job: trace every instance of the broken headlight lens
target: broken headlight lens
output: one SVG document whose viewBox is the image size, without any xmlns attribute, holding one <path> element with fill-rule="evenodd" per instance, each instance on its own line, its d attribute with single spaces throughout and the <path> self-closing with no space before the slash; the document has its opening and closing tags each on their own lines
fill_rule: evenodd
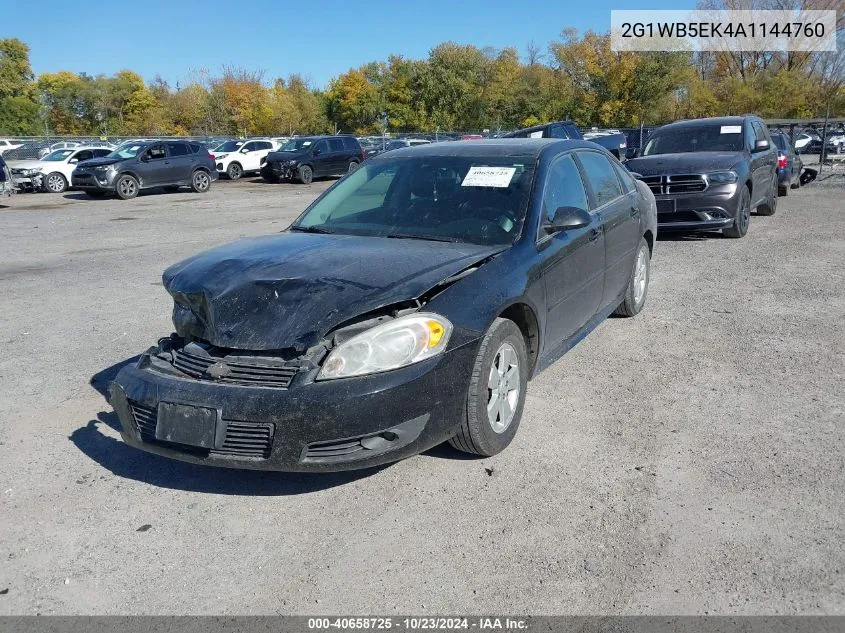
<svg viewBox="0 0 845 633">
<path fill-rule="evenodd" d="M 317 377 L 318 380 L 342 378 L 382 372 L 406 366 L 421 361 L 439 354 L 445 350 L 452 330 L 452 324 L 442 316 L 430 313 L 415 313 L 381 324 L 351 338 L 338 346 L 330 353 Z"/>
</svg>

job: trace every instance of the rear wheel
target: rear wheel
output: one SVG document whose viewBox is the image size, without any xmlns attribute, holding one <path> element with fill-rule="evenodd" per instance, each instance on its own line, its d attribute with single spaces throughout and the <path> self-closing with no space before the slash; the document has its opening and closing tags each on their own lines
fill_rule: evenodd
<svg viewBox="0 0 845 633">
<path fill-rule="evenodd" d="M 42 187 L 44 191 L 52 193 L 63 193 L 67 188 L 68 184 L 66 178 L 60 173 L 54 172 L 49 174 L 44 178 Z"/>
<path fill-rule="evenodd" d="M 524 405 L 529 367 L 524 337 L 515 323 L 507 319 L 497 318 L 482 339 L 472 372 L 466 405 L 466 415 L 456 435 L 449 440 L 452 446 L 464 452 L 485 456 L 492 456 L 502 451 L 510 444 L 518 429 Z"/>
<path fill-rule="evenodd" d="M 645 239 L 641 238 L 627 288 L 623 300 L 615 310 L 614 314 L 627 317 L 632 317 L 642 311 L 647 297 L 650 278 L 650 260 L 651 252 Z"/>
<path fill-rule="evenodd" d="M 750 221 L 750 192 L 747 186 L 742 188 L 734 222 L 732 226 L 723 229 L 723 234 L 729 238 L 741 238 L 746 235 Z"/>
<path fill-rule="evenodd" d="M 790 187 L 785 184 L 779 184 L 778 187 L 778 196 L 783 197 L 788 196 L 789 190 Z"/>
<path fill-rule="evenodd" d="M 243 175 L 243 171 L 242 166 L 238 163 L 234 162 L 229 165 L 226 172 L 230 180 L 235 180 L 239 179 Z"/>
<path fill-rule="evenodd" d="M 131 199 L 137 196 L 139 192 L 139 183 L 136 178 L 128 174 L 124 174 L 118 178 L 115 187 L 116 192 L 119 198 L 126 200 Z"/>
<path fill-rule="evenodd" d="M 191 186 L 194 192 L 201 193 L 205 193 L 209 190 L 211 182 L 210 176 L 203 169 L 197 169 L 192 176 Z"/>
<path fill-rule="evenodd" d="M 359 168 L 360 164 L 358 161 L 351 161 L 348 167 L 348 172 L 351 173 L 355 171 Z"/>
<path fill-rule="evenodd" d="M 313 180 L 313 172 L 311 167 L 307 165 L 299 166 L 298 173 L 298 177 L 300 181 L 304 184 L 310 184 Z"/>
</svg>

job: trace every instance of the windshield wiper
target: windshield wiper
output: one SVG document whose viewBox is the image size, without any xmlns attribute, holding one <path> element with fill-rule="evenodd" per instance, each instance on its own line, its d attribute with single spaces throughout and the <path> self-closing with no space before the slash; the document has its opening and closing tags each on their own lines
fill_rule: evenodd
<svg viewBox="0 0 845 633">
<path fill-rule="evenodd" d="M 405 233 L 392 233 L 384 236 L 388 238 L 399 239 L 413 239 L 444 242 L 455 243 L 459 241 L 458 238 L 445 236 L 433 235 L 428 235 Z"/>
<path fill-rule="evenodd" d="M 326 234 L 333 234 L 333 231 L 323 227 L 317 225 L 307 226 L 301 226 L 293 225 L 288 229 L 291 231 L 305 232 L 309 233 Z"/>
</svg>

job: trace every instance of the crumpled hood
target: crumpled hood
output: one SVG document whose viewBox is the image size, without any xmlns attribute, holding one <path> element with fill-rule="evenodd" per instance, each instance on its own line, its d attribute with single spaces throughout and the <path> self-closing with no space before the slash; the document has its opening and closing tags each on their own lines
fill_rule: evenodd
<svg viewBox="0 0 845 633">
<path fill-rule="evenodd" d="M 331 330 L 354 317 L 397 302 L 416 298 L 446 278 L 499 251 L 505 247 L 343 235 L 328 235 L 286 232 L 276 235 L 242 240 L 206 251 L 170 267 L 163 274 L 163 284 L 175 301 L 173 320 L 177 333 L 183 336 L 194 335 L 220 347 L 259 351 L 293 348 L 302 351 L 316 344 Z"/>
<path fill-rule="evenodd" d="M 670 174 L 700 174 L 723 170 L 734 169 L 744 158 L 744 154 L 740 152 L 691 152 L 687 153 L 662 154 L 653 156 L 643 157 L 628 160 L 625 164 L 630 171 L 638 173 L 644 176 Z"/>
<path fill-rule="evenodd" d="M 9 161 L 8 166 L 11 169 L 25 169 L 42 168 L 45 166 L 45 162 L 40 160 L 21 160 L 19 161 Z"/>
</svg>

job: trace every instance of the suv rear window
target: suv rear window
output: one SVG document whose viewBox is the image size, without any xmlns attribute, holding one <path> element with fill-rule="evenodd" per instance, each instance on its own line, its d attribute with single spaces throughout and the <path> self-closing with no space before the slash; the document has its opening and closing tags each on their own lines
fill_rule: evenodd
<svg viewBox="0 0 845 633">
<path fill-rule="evenodd" d="M 344 144 L 340 138 L 332 138 L 328 140 L 331 153 L 332 152 L 344 152 Z"/>
<path fill-rule="evenodd" d="M 189 143 L 189 147 L 191 151 L 191 153 L 196 153 L 200 151 L 201 145 L 198 143 Z"/>
<path fill-rule="evenodd" d="M 170 142 L 172 143 L 167 143 L 168 151 L 171 157 L 187 155 L 189 153 L 188 148 L 186 143 L 176 142 Z"/>
</svg>

